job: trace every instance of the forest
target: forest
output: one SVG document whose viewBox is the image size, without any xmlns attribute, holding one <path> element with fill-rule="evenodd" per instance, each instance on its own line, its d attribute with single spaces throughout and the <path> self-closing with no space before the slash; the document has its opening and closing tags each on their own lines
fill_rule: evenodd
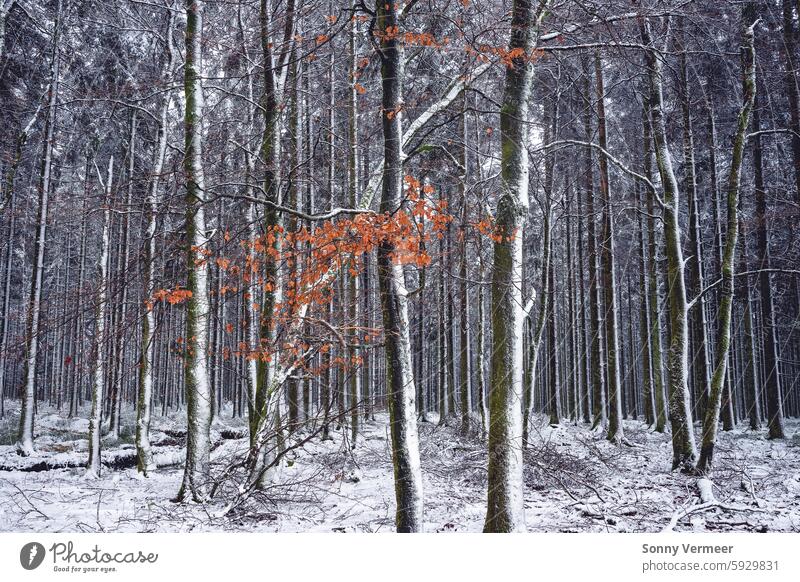
<svg viewBox="0 0 800 582">
<path fill-rule="evenodd" d="M 647 532 L 670 531 L 800 531 L 800 70 L 800 0 L 285 0 L 0 0 L 0 505 L 0 531 Z"/>
</svg>

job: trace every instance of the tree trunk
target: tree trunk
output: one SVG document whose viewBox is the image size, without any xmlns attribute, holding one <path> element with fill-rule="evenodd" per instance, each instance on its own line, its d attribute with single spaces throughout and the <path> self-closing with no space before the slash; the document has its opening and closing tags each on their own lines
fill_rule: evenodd
<svg viewBox="0 0 800 582">
<path fill-rule="evenodd" d="M 522 445 L 523 421 L 522 409 L 523 331 L 525 316 L 521 292 L 524 227 L 528 206 L 529 166 L 527 147 L 528 139 L 527 123 L 533 80 L 532 52 L 535 46 L 538 28 L 546 3 L 535 6 L 531 0 L 513 0 L 511 30 L 508 53 L 522 53 L 507 67 L 500 118 L 501 140 L 501 191 L 495 215 L 495 234 L 492 285 L 492 325 L 493 335 L 489 429 L 488 500 L 484 532 L 512 532 L 525 530 Z"/>
<path fill-rule="evenodd" d="M 600 191 L 603 207 L 603 234 L 601 246 L 601 263 L 604 306 L 604 324 L 606 351 L 606 390 L 609 408 L 609 416 L 606 437 L 610 442 L 619 443 L 625 438 L 622 423 L 622 397 L 619 368 L 620 362 L 620 354 L 618 334 L 618 311 L 616 291 L 616 277 L 614 259 L 614 231 L 613 210 L 611 206 L 608 164 L 605 154 L 601 153 L 599 157 L 600 175 Z M 594 59 L 596 82 L 598 133 L 599 144 L 603 151 L 608 151 L 605 108 L 605 96 L 602 63 L 597 52 Z"/>
<path fill-rule="evenodd" d="M 37 386 L 37 366 L 39 352 L 41 305 L 49 198 L 53 158 L 54 134 L 58 102 L 60 62 L 58 51 L 60 39 L 62 11 L 62 0 L 58 0 L 54 29 L 50 70 L 51 79 L 47 99 L 47 110 L 43 135 L 43 151 L 40 175 L 37 226 L 28 310 L 23 375 L 23 383 L 20 391 L 22 403 L 19 430 L 16 451 L 22 456 L 30 456 L 34 451 L 33 439 L 35 407 L 35 394 Z"/>
<path fill-rule="evenodd" d="M 712 467 L 723 389 L 725 382 L 729 357 L 734 285 L 734 273 L 739 221 L 738 214 L 740 174 L 747 132 L 756 92 L 754 36 L 754 6 L 751 2 L 743 7 L 742 14 L 744 31 L 742 52 L 743 80 L 743 102 L 739 115 L 727 188 L 727 226 L 722 265 L 722 289 L 718 317 L 718 334 L 716 362 L 709 392 L 709 398 L 703 425 L 703 437 L 700 456 L 697 467 L 699 473 L 709 473 Z"/>
<path fill-rule="evenodd" d="M 105 340 L 105 329 L 109 280 L 108 276 L 109 262 L 110 232 L 113 172 L 113 155 L 109 160 L 106 182 L 104 186 L 103 207 L 104 208 L 100 256 L 98 263 L 98 288 L 96 296 L 94 345 L 93 350 L 93 378 L 91 411 L 89 421 L 89 439 L 87 473 L 88 477 L 96 478 L 100 476 L 101 466 L 101 442 L 103 399 L 103 393 L 106 369 L 106 359 L 102 353 Z"/>
<path fill-rule="evenodd" d="M 148 186 L 147 197 L 145 202 L 146 224 L 144 249 L 142 286 L 145 302 L 141 317 L 141 333 L 137 404 L 137 416 L 135 437 L 137 450 L 137 470 L 147 477 L 156 467 L 149 440 L 149 433 L 153 392 L 154 335 L 156 323 L 154 309 L 151 298 L 154 291 L 157 217 L 160 179 L 163 170 L 168 139 L 168 118 L 171 98 L 168 92 L 162 99 L 155 147 L 153 152 L 152 177 Z M 166 42 L 166 54 L 162 69 L 162 79 L 166 86 L 172 79 L 174 56 L 173 34 L 174 20 L 174 12 L 168 9 L 164 35 Z"/>
<path fill-rule="evenodd" d="M 666 123 L 664 111 L 661 62 L 655 51 L 651 37 L 649 22 L 641 20 L 642 41 L 647 47 L 646 56 L 650 89 L 650 114 L 656 160 L 664 193 L 662 211 L 664 225 L 665 249 L 668 265 L 667 269 L 670 322 L 670 346 L 668 356 L 669 398 L 669 409 L 672 428 L 673 469 L 680 467 L 693 472 L 697 454 L 692 422 L 692 416 L 688 386 L 688 332 L 687 303 L 684 273 L 684 265 L 679 218 L 679 192 L 666 137 Z"/>
<path fill-rule="evenodd" d="M 767 212 L 766 192 L 764 182 L 763 159 L 761 137 L 757 134 L 754 138 L 753 150 L 756 240 L 758 265 L 761 270 L 758 276 L 760 300 L 761 330 L 761 339 L 763 346 L 764 388 L 769 438 L 784 438 L 784 421 L 782 389 L 778 363 L 779 357 L 775 327 L 774 301 L 770 274 L 771 262 L 769 243 L 769 226 Z M 757 95 L 753 116 L 753 132 L 761 131 L 759 100 Z"/>
<path fill-rule="evenodd" d="M 416 420 L 415 391 L 410 344 L 407 293 L 404 281 L 403 267 L 393 259 L 395 248 L 393 240 L 385 238 L 378 245 L 378 279 L 384 325 L 386 374 L 397 508 L 396 521 L 397 532 L 420 532 L 423 526 L 423 504 L 422 481 Z M 382 120 L 384 155 L 382 194 L 380 208 L 381 213 L 394 213 L 401 203 L 403 195 L 402 139 L 402 84 L 404 76 L 404 53 L 402 36 L 396 33 L 400 24 L 400 8 L 398 4 L 387 4 L 378 0 L 375 7 L 377 29 L 381 35 Z"/>
<path fill-rule="evenodd" d="M 187 23 L 186 28 L 186 52 L 184 68 L 185 106 L 185 147 L 184 168 L 186 176 L 186 220 L 187 290 L 189 294 L 186 312 L 186 338 L 184 342 L 184 377 L 187 408 L 187 453 L 183 481 L 178 494 L 178 500 L 192 499 L 197 502 L 206 502 L 210 475 L 210 455 L 211 395 L 208 372 L 207 354 L 208 348 L 207 326 L 210 307 L 208 297 L 208 265 L 207 260 L 204 203 L 206 196 L 203 163 L 202 122 L 203 118 L 202 57 L 202 2 L 198 0 L 186 0 Z"/>
</svg>

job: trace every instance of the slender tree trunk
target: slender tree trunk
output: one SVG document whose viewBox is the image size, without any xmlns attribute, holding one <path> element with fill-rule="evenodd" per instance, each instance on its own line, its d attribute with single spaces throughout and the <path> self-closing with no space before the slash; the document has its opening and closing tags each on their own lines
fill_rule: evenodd
<svg viewBox="0 0 800 582">
<path fill-rule="evenodd" d="M 606 381 L 609 415 L 606 437 L 610 442 L 619 443 L 624 439 L 622 420 L 622 389 L 619 370 L 620 356 L 618 333 L 618 310 L 616 290 L 617 285 L 614 260 L 614 229 L 613 210 L 611 205 L 608 163 L 605 154 L 601 153 L 599 157 L 600 181 L 600 191 L 603 207 L 603 233 L 601 247 L 601 264 L 604 307 L 604 318 L 606 369 Z M 600 56 L 597 52 L 594 59 L 596 83 L 598 130 L 599 144 L 603 151 L 608 151 L 606 124 L 604 78 Z"/>
<path fill-rule="evenodd" d="M 186 0 L 187 22 L 186 26 L 185 89 L 185 151 L 184 168 L 186 175 L 186 219 L 187 289 L 189 294 L 186 311 L 186 339 L 184 343 L 184 377 L 187 408 L 187 451 L 184 476 L 178 495 L 179 500 L 191 499 L 197 502 L 206 502 L 210 475 L 210 456 L 211 394 L 207 362 L 209 302 L 208 297 L 208 266 L 206 252 L 207 238 L 205 230 L 204 202 L 206 197 L 203 163 L 203 142 L 202 135 L 203 103 L 202 70 L 203 6 L 201 0 Z"/>
<path fill-rule="evenodd" d="M 745 412 L 749 421 L 750 430 L 760 430 L 762 414 L 760 403 L 760 385 L 758 381 L 757 366 L 757 355 L 755 329 L 753 311 L 753 302 L 750 276 L 743 283 L 742 301 L 744 305 L 743 317 L 744 323 L 744 351 L 742 365 L 743 370 L 742 377 L 742 386 L 744 394 Z M 741 249 L 739 267 L 740 272 L 746 272 L 750 270 L 747 258 L 747 232 L 745 222 L 739 212 L 739 230 Z"/>
<path fill-rule="evenodd" d="M 742 51 L 743 81 L 743 102 L 739 113 L 727 189 L 727 225 L 722 265 L 722 289 L 718 317 L 717 360 L 711 382 L 708 404 L 703 425 L 703 437 L 700 456 L 697 467 L 699 473 L 709 473 L 712 469 L 723 390 L 727 372 L 731 335 L 731 327 L 734 287 L 734 273 L 739 221 L 738 216 L 740 173 L 749 124 L 754 102 L 756 89 L 755 68 L 754 31 L 755 24 L 754 3 L 747 3 L 742 11 L 743 41 Z"/>
<path fill-rule="evenodd" d="M 785 77 L 786 94 L 790 115 L 790 121 L 793 167 L 795 186 L 795 200 L 800 204 L 800 104 L 798 100 L 798 91 L 795 60 L 796 36 L 792 4 L 792 0 L 782 0 L 783 32 L 783 46 L 785 62 Z M 800 15 L 800 2 L 797 3 L 798 15 Z"/>
<path fill-rule="evenodd" d="M 155 147 L 153 152 L 152 175 L 149 183 L 145 204 L 146 219 L 142 289 L 145 297 L 145 303 L 141 317 L 141 336 L 137 404 L 137 417 L 135 438 L 137 450 L 137 470 L 147 476 L 156 469 L 149 438 L 149 432 L 152 410 L 154 372 L 153 368 L 154 356 L 155 313 L 151 298 L 154 291 L 157 216 L 160 180 L 163 171 L 168 139 L 168 117 L 171 100 L 169 92 L 162 99 Z M 166 54 L 162 69 L 162 79 L 166 85 L 172 80 L 174 53 L 173 36 L 174 12 L 168 9 L 164 35 L 166 42 Z"/>
<path fill-rule="evenodd" d="M 37 231 L 34 249 L 34 263 L 32 272 L 27 322 L 23 376 L 23 383 L 20 391 L 22 404 L 16 449 L 19 455 L 28 456 L 34 453 L 33 441 L 35 406 L 35 394 L 37 387 L 37 367 L 39 351 L 41 307 L 49 197 L 51 185 L 52 164 L 59 84 L 60 66 L 59 49 L 63 3 L 58 0 L 54 29 L 50 70 L 51 79 L 47 99 L 47 110 L 43 135 L 43 151 L 40 175 Z"/>
<path fill-rule="evenodd" d="M 640 274 L 639 281 L 640 308 L 639 313 L 640 323 L 639 327 L 642 350 L 642 367 L 643 377 L 642 388 L 643 410 L 645 421 L 648 427 L 654 426 L 656 422 L 653 352 L 653 346 L 650 335 L 652 327 L 650 303 L 648 270 L 649 264 L 646 253 L 646 239 L 649 235 L 647 232 L 645 218 L 640 214 L 639 221 L 639 232 L 638 243 Z M 640 190 L 637 185 L 637 201 L 642 212 L 646 212 L 646 205 Z M 650 257 L 650 262 L 655 262 L 655 257 Z"/>
<path fill-rule="evenodd" d="M 92 405 L 89 421 L 89 438 L 87 476 L 95 478 L 100 477 L 101 467 L 101 442 L 103 399 L 103 393 L 106 369 L 106 359 L 102 353 L 105 340 L 105 327 L 107 311 L 110 234 L 111 212 L 110 208 L 112 196 L 113 168 L 114 158 L 110 156 L 104 190 L 103 205 L 104 209 L 100 255 L 98 265 L 98 288 L 96 296 L 95 317 L 95 329 L 93 353 L 93 367 Z"/>
<path fill-rule="evenodd" d="M 276 45 L 271 36 L 274 9 L 270 0 L 260 0 L 260 25 L 264 80 L 263 110 L 265 119 L 261 151 L 261 158 L 265 166 L 263 190 L 267 204 L 264 210 L 265 233 L 267 250 L 264 255 L 264 288 L 260 309 L 261 319 L 254 414 L 250 424 L 253 445 L 251 449 L 251 478 L 260 488 L 273 479 L 278 468 L 277 459 L 282 441 L 280 424 L 283 379 L 277 376 L 278 356 L 273 353 L 277 331 L 275 313 L 276 305 L 282 301 L 282 286 L 280 268 L 282 218 L 275 206 L 281 204 L 281 160 L 282 100 L 286 77 L 289 71 L 288 62 L 292 53 L 295 24 L 295 1 L 289 0 L 286 5 L 286 19 L 280 53 L 276 55 L 274 51 Z"/>
<path fill-rule="evenodd" d="M 764 182 L 762 142 L 760 135 L 755 135 L 753 147 L 756 241 L 759 267 L 761 271 L 758 276 L 760 300 L 760 319 L 761 339 L 763 346 L 764 388 L 769 438 L 784 438 L 783 393 L 778 363 L 779 358 L 775 327 L 774 300 L 770 274 L 767 270 L 771 268 L 771 260 L 769 244 L 769 226 L 767 212 L 766 192 Z M 753 132 L 761 131 L 759 100 L 757 95 L 753 116 Z"/>
<path fill-rule="evenodd" d="M 589 278 L 590 326 L 590 379 L 592 390 L 592 429 L 607 426 L 606 405 L 606 392 L 604 388 L 603 359 L 603 349 L 601 333 L 600 287 L 597 250 L 594 182 L 592 152 L 591 148 L 586 148 L 584 161 L 586 176 L 588 256 L 589 265 L 588 274 Z M 585 99 L 584 128 L 587 141 L 592 141 L 592 132 L 591 82 L 592 76 L 591 65 L 587 59 L 585 65 Z"/>
<path fill-rule="evenodd" d="M 696 297 L 704 287 L 704 278 L 702 236 L 700 225 L 700 210 L 695 177 L 695 168 L 694 137 L 691 112 L 691 98 L 689 86 L 686 46 L 682 46 L 679 58 L 679 93 L 683 122 L 682 134 L 683 141 L 684 184 L 689 212 L 688 240 L 690 256 L 687 260 L 687 292 Z M 706 316 L 706 300 L 704 294 L 690 315 L 691 335 L 692 339 L 691 362 L 693 377 L 695 408 L 699 416 L 704 415 L 707 405 L 711 363 L 710 365 L 708 334 L 708 324 Z M 683 28 L 679 33 L 681 44 L 685 42 Z"/>
<path fill-rule="evenodd" d="M 348 179 L 350 188 L 348 203 L 351 208 L 355 208 L 360 197 L 360 192 L 358 174 L 358 80 L 357 76 L 358 68 L 358 62 L 357 37 L 359 32 L 357 18 L 351 20 L 349 35 L 350 62 L 349 97 L 348 109 L 349 125 Z M 359 430 L 359 417 L 361 397 L 359 353 L 358 349 L 350 345 L 348 349 L 349 381 L 349 391 L 351 411 L 350 425 L 351 433 L 351 447 L 355 449 Z M 357 326 L 359 317 L 358 298 L 360 292 L 359 285 L 358 265 L 353 263 L 352 268 L 354 272 L 348 275 L 349 319 L 349 325 Z M 358 335 L 353 333 L 351 343 L 358 343 Z M 351 7 L 354 7 L 354 0 L 351 0 Z"/>
<path fill-rule="evenodd" d="M 670 344 L 668 356 L 669 396 L 669 409 L 672 428 L 673 469 L 680 467 L 684 470 L 693 471 L 697 455 L 688 387 L 688 310 L 684 274 L 684 265 L 679 218 L 679 191 L 666 136 L 666 123 L 664 110 L 661 63 L 653 47 L 649 22 L 642 20 L 641 25 L 643 42 L 648 48 L 646 52 L 650 90 L 650 112 L 656 162 L 659 170 L 664 195 L 662 207 L 667 262 L 668 294 L 670 319 Z"/>
<path fill-rule="evenodd" d="M 666 425 L 667 415 L 665 397 L 665 389 L 663 379 L 661 313 L 659 302 L 659 274 L 657 250 L 658 247 L 655 216 L 656 194 L 654 189 L 647 185 L 647 253 L 650 259 L 647 277 L 647 289 L 649 308 L 650 322 L 648 330 L 652 362 L 651 373 L 652 371 L 655 408 L 655 432 L 664 432 Z M 652 184 L 653 172 L 653 154 L 651 124 L 649 111 L 650 107 L 650 98 L 645 90 L 643 113 L 643 150 L 644 174 Z"/>
</svg>

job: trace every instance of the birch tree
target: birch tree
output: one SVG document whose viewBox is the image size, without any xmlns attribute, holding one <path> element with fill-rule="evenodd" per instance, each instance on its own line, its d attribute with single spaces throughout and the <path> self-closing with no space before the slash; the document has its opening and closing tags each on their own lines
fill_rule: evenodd
<svg viewBox="0 0 800 582">
<path fill-rule="evenodd" d="M 106 380 L 106 358 L 102 348 L 105 344 L 107 309 L 108 311 L 108 279 L 111 216 L 111 203 L 114 159 L 112 154 L 109 159 L 105 182 L 96 166 L 98 177 L 104 190 L 103 203 L 103 215 L 100 256 L 98 262 L 98 289 L 96 294 L 93 360 L 92 402 L 89 423 L 89 455 L 86 475 L 90 478 L 100 477 L 101 467 L 101 449 L 102 417 L 104 398 L 104 387 Z"/>
<path fill-rule="evenodd" d="M 145 303 L 141 317 L 141 328 L 136 427 L 135 437 L 137 450 L 137 470 L 147 476 L 155 470 L 155 464 L 149 438 L 153 392 L 153 368 L 155 344 L 155 330 L 156 324 L 154 308 L 151 298 L 154 290 L 157 218 L 161 175 L 164 167 L 168 138 L 168 116 L 172 98 L 168 93 L 161 98 L 160 111 L 152 164 L 152 177 L 149 183 L 145 202 L 146 210 L 146 238 L 144 249 L 142 281 Z M 174 11 L 168 8 L 166 21 L 164 29 L 165 53 L 162 69 L 162 80 L 166 86 L 172 79 L 175 48 L 173 43 Z"/>
<path fill-rule="evenodd" d="M 202 48 L 203 30 L 203 3 L 199 0 L 186 0 L 186 52 L 184 64 L 185 126 L 184 170 L 186 175 L 185 214 L 185 231 L 187 284 L 186 331 L 184 359 L 185 388 L 187 408 L 187 449 L 184 476 L 177 498 L 181 500 L 206 501 L 210 476 L 210 449 L 211 395 L 207 358 L 208 344 L 207 329 L 209 309 L 208 292 L 208 268 L 206 252 L 207 244 L 204 203 L 206 194 L 203 160 L 203 88 L 202 84 L 203 66 Z"/>
</svg>

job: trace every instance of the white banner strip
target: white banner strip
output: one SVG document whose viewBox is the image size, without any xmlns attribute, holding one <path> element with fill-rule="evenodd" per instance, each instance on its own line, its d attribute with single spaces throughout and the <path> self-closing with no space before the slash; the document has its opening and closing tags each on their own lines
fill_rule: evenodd
<svg viewBox="0 0 800 582">
<path fill-rule="evenodd" d="M 673 580 L 736 581 L 800 580 L 799 535 L 789 534 L 527 534 L 501 535 L 461 534 L 251 534 L 227 533 L 155 534 L 0 534 L 0 581 L 105 579 L 117 581 L 184 580 L 269 580 L 309 580 L 346 579 L 350 582 L 364 581 L 455 580 L 463 581 L 547 580 Z"/>
</svg>

